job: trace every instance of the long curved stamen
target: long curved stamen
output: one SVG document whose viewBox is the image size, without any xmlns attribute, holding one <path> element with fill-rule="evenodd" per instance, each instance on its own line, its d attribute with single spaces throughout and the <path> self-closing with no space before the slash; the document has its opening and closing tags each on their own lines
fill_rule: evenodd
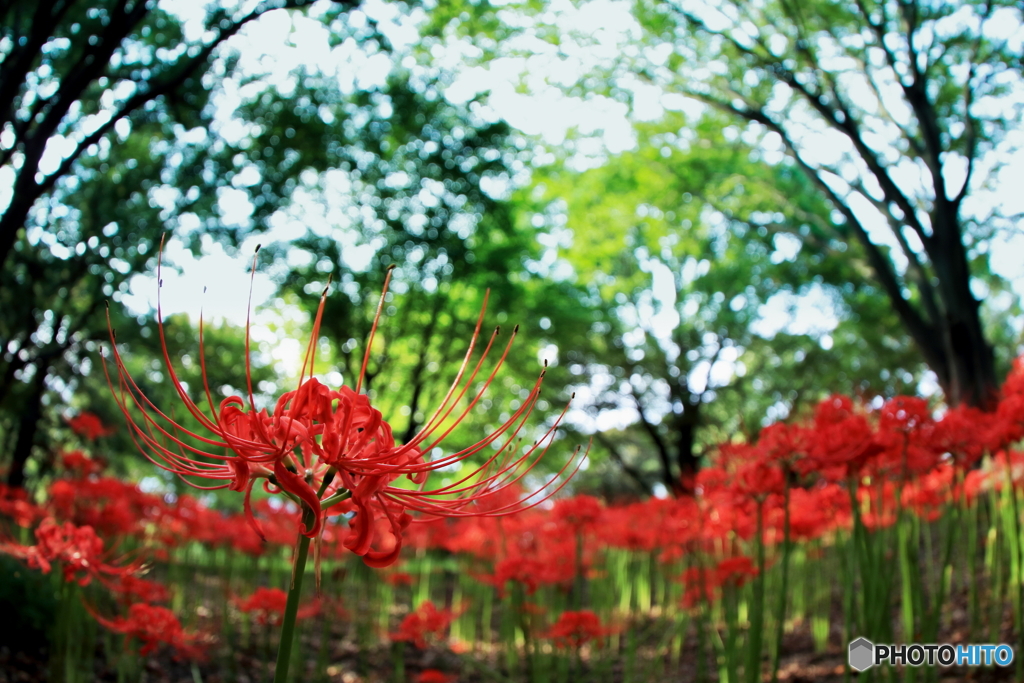
<svg viewBox="0 0 1024 683">
<path fill-rule="evenodd" d="M 207 429 L 212 429 L 213 423 L 194 403 L 182 387 L 169 356 L 164 328 L 164 321 L 162 313 L 162 303 L 160 293 L 163 284 L 162 275 L 162 259 L 164 240 L 162 235 L 157 262 L 157 311 L 158 333 L 161 345 L 161 350 L 169 376 L 176 392 L 188 411 Z M 108 328 L 112 330 L 110 326 L 109 311 L 108 312 Z"/>
<path fill-rule="evenodd" d="M 253 413 L 257 412 L 254 395 L 251 372 L 251 336 L 250 332 L 252 311 L 252 300 L 256 270 L 258 261 L 258 254 L 262 245 L 258 244 L 254 250 L 250 276 L 250 286 L 247 301 L 245 336 L 245 366 L 246 382 L 249 406 Z M 271 441 L 262 422 L 257 419 L 256 426 L 260 438 L 267 442 Z"/>
<path fill-rule="evenodd" d="M 355 391 L 356 395 L 360 393 L 368 364 L 374 338 L 377 330 L 389 287 L 390 282 L 395 266 L 393 265 L 388 267 L 372 325 L 368 337 L 359 375 L 356 382 Z"/>
<path fill-rule="evenodd" d="M 486 291 L 465 355 L 447 392 L 418 432 L 407 443 L 396 446 L 391 427 L 363 393 L 373 346 L 381 321 L 394 269 L 388 268 L 367 339 L 354 389 L 331 390 L 313 377 L 330 280 L 320 297 L 295 390 L 280 395 L 272 411 L 256 409 L 252 372 L 252 304 L 259 246 L 252 259 L 245 328 L 245 396 L 229 396 L 216 405 L 207 375 L 205 318 L 201 310 L 199 322 L 199 361 L 207 412 L 190 399 L 170 360 L 159 290 L 157 298 L 157 322 L 163 359 L 178 398 L 202 429 L 193 432 L 153 403 L 132 377 L 118 349 L 108 310 L 116 384 L 103 353 L 104 373 L 119 410 L 125 416 L 130 438 L 147 459 L 193 486 L 206 489 L 230 488 L 245 493 L 243 506 L 250 525 L 264 537 L 252 509 L 251 495 L 258 479 L 267 493 L 284 495 L 305 509 L 302 534 L 318 540 L 315 561 L 319 565 L 319 544 L 331 506 L 349 498 L 357 513 L 347 545 L 371 566 L 384 566 L 396 561 L 411 512 L 432 516 L 503 516 L 533 508 L 559 492 L 588 456 L 580 447 L 534 493 L 519 494 L 521 484 L 536 468 L 551 448 L 570 404 L 529 448 L 518 449 L 522 433 L 537 408 L 547 364 L 522 402 L 483 438 L 455 452 L 432 458 L 432 454 L 480 404 L 507 360 L 518 333 L 517 325 L 504 345 L 497 344 L 500 327 L 494 329 L 474 362 L 490 294 Z M 428 485 L 429 473 L 476 457 L 481 459 L 438 487 Z M 373 548 L 383 524 L 390 525 L 395 544 L 385 551 Z M 476 500 L 513 491 L 514 498 L 482 511 Z M 162 241 L 156 269 L 162 287 Z M 199 486 L 192 478 L 217 482 L 209 487 Z M 486 364 L 501 347 L 500 356 L 486 369 Z"/>
</svg>

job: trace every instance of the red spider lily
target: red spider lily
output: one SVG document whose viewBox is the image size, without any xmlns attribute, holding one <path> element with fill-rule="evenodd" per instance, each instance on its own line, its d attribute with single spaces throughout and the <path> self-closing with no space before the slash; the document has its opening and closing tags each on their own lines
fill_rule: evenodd
<svg viewBox="0 0 1024 683">
<path fill-rule="evenodd" d="M 386 573 L 383 577 L 386 583 L 393 586 L 411 586 L 413 582 L 413 576 L 407 572 L 396 571 Z"/>
<path fill-rule="evenodd" d="M 553 640 L 557 647 L 577 649 L 594 640 L 599 648 L 602 644 L 602 639 L 614 631 L 602 624 L 598 616 L 589 610 L 563 612 L 556 623 L 542 637 Z"/>
<path fill-rule="evenodd" d="M 863 486 L 857 489 L 856 493 L 862 521 L 866 528 L 873 530 L 890 527 L 898 521 L 898 495 L 896 482 L 880 479 L 872 486 Z"/>
<path fill-rule="evenodd" d="M 115 430 L 103 424 L 99 417 L 90 412 L 82 411 L 75 416 L 70 418 L 65 417 L 65 420 L 74 433 L 84 438 L 89 441 L 94 441 L 99 438 L 105 437 L 113 434 Z"/>
<path fill-rule="evenodd" d="M 87 608 L 100 624 L 114 632 L 124 634 L 126 639 L 135 638 L 142 642 L 140 654 L 147 655 L 154 651 L 162 644 L 166 644 L 175 649 L 177 658 L 202 659 L 203 651 L 198 645 L 198 635 L 186 632 L 175 615 L 168 608 L 140 603 L 130 605 L 128 616 L 108 619 L 100 615 L 87 604 Z"/>
<path fill-rule="evenodd" d="M 798 462 L 803 473 L 815 472 L 825 479 L 831 481 L 842 481 L 858 476 L 867 461 L 883 449 L 875 442 L 873 430 L 865 415 L 855 410 L 853 402 L 849 397 L 833 395 L 821 402 L 816 409 L 812 428 L 808 441 L 808 457 Z"/>
<path fill-rule="evenodd" d="M 481 582 L 492 585 L 497 589 L 499 597 L 504 597 L 506 583 L 510 581 L 522 584 L 525 588 L 527 594 L 532 595 L 544 583 L 555 583 L 551 581 L 545 581 L 544 574 L 549 567 L 541 560 L 533 557 L 515 556 L 500 560 L 495 566 L 493 574 L 480 575 L 476 577 Z M 570 574 L 561 578 L 565 581 L 570 581 L 575 574 Z"/>
<path fill-rule="evenodd" d="M 1001 392 L 1001 398 L 996 412 L 997 418 L 995 428 L 998 435 L 998 447 L 1024 439 L 1024 355 L 1015 359 L 1013 366 L 1003 385 Z"/>
<path fill-rule="evenodd" d="M 596 530 L 602 542 L 610 546 L 640 552 L 650 552 L 665 545 L 666 540 L 662 525 L 670 515 L 670 509 L 674 501 L 652 499 L 646 501 L 620 506 L 607 510 L 600 525 Z M 638 520 L 646 520 L 639 524 Z"/>
<path fill-rule="evenodd" d="M 795 488 L 790 491 L 790 537 L 795 540 L 811 540 L 819 538 L 837 529 L 849 527 L 851 519 L 851 509 L 849 493 L 845 487 L 832 483 L 823 483 L 809 489 Z"/>
<path fill-rule="evenodd" d="M 872 460 L 870 469 L 876 474 L 893 476 L 904 480 L 908 477 L 918 475 L 931 469 L 938 463 L 941 452 L 935 442 L 935 424 L 926 400 L 917 397 L 897 396 L 885 402 L 880 411 L 875 439 L 881 450 Z"/>
<path fill-rule="evenodd" d="M 104 561 L 104 544 L 91 526 L 78 527 L 67 521 L 61 526 L 51 517 L 46 517 L 35 530 L 37 544 L 29 546 L 8 542 L 0 542 L 0 553 L 10 555 L 25 562 L 30 567 L 48 574 L 55 563 L 62 567 L 65 582 L 77 581 L 80 585 L 86 585 L 95 577 L 105 575 L 118 576 L 132 571 L 133 567 L 118 567 Z"/>
<path fill-rule="evenodd" d="M 603 505 L 596 497 L 585 495 L 578 495 L 571 498 L 560 500 L 556 502 L 552 512 L 553 517 L 566 525 L 575 533 L 580 533 L 593 527 L 603 515 Z"/>
<path fill-rule="evenodd" d="M 694 566 L 687 569 L 679 579 L 686 586 L 682 602 L 684 607 L 691 608 L 715 600 L 719 590 L 722 586 L 741 587 L 747 579 L 757 575 L 758 571 L 754 563 L 750 557 L 740 555 L 722 560 L 713 570 L 702 566 Z"/>
<path fill-rule="evenodd" d="M 60 457 L 63 468 L 77 477 L 83 478 L 101 472 L 105 465 L 98 460 L 91 458 L 81 451 L 77 450 L 62 453 Z"/>
<path fill-rule="evenodd" d="M 408 614 L 400 624 L 398 631 L 389 634 L 389 638 L 394 642 L 413 642 L 416 647 L 422 649 L 427 648 L 427 636 L 432 636 L 443 642 L 444 633 L 456 615 L 450 609 L 438 610 L 432 602 L 424 601 L 415 611 Z"/>
<path fill-rule="evenodd" d="M 147 522 L 161 520 L 164 515 L 165 505 L 160 497 L 141 491 L 136 485 L 108 477 L 70 480 L 62 479 L 53 482 L 49 490 L 50 506 L 60 518 L 72 521 L 76 524 L 94 527 L 103 536 L 144 535 Z"/>
<path fill-rule="evenodd" d="M 927 521 L 934 521 L 940 517 L 945 506 L 953 502 L 954 490 L 954 468 L 948 464 L 940 464 L 931 471 L 914 479 L 903 486 L 901 494 L 902 505 L 913 510 L 918 516 Z"/>
<path fill-rule="evenodd" d="M 729 584 L 738 587 L 743 585 L 747 579 L 757 575 L 758 570 L 751 558 L 743 555 L 723 559 L 718 565 L 716 569 L 719 585 Z"/>
<path fill-rule="evenodd" d="M 757 445 L 733 442 L 729 442 L 719 447 L 719 462 L 721 467 L 728 469 L 728 489 L 740 499 L 751 499 L 762 502 L 771 494 L 782 492 L 785 486 L 784 473 L 776 463 L 767 457 L 767 452 Z M 705 485 L 709 493 L 715 487 Z"/>
<path fill-rule="evenodd" d="M 793 469 L 796 463 L 805 456 L 808 448 L 808 434 L 806 429 L 801 426 L 777 422 L 763 428 L 758 435 L 757 446 L 767 460 L 779 463 L 787 471 Z"/>
<path fill-rule="evenodd" d="M 43 509 L 29 501 L 27 493 L 24 489 L 11 487 L 0 483 L 0 514 L 13 520 L 16 525 L 27 528 L 31 526 L 35 521 L 44 517 L 46 513 Z"/>
<path fill-rule="evenodd" d="M 192 401 L 179 380 L 167 350 L 159 295 L 157 307 L 159 337 L 169 377 L 188 413 L 202 426 L 202 433 L 187 429 L 150 401 L 127 371 L 110 328 L 113 362 L 117 372 L 117 390 L 107 376 L 137 447 L 154 463 L 198 488 L 226 488 L 246 493 L 244 506 L 250 524 L 263 537 L 250 503 L 253 486 L 262 479 L 264 490 L 286 495 L 311 513 L 311 521 L 301 532 L 314 539 L 320 537 L 329 508 L 350 499 L 340 511 L 355 511 L 345 546 L 371 566 L 384 567 L 396 561 L 402 546 L 402 533 L 411 521 L 410 511 L 430 516 L 507 515 L 533 507 L 557 492 L 558 488 L 544 495 L 530 494 L 488 511 L 466 509 L 473 500 L 517 486 L 546 453 L 568 405 L 542 437 L 521 454 L 513 447 L 538 401 L 543 371 L 524 402 L 492 434 L 464 449 L 429 460 L 424 454 L 433 453 L 479 402 L 508 355 L 517 327 L 490 372 L 480 373 L 486 359 L 493 352 L 500 329 L 496 327 L 477 362 L 471 362 L 486 312 L 486 297 L 464 360 L 448 393 L 417 435 L 404 445 L 396 445 L 391 428 L 361 390 L 392 271 L 388 272 L 354 388 L 330 389 L 311 375 L 327 291 L 321 295 L 297 388 L 280 396 L 272 412 L 255 406 L 249 362 L 249 321 L 246 327 L 246 397 L 230 396 L 216 405 L 206 379 L 202 316 L 199 331 L 199 357 L 208 412 Z M 426 487 L 429 474 L 490 450 L 483 463 L 451 483 L 433 489 Z M 542 490 L 564 475 L 579 452 L 579 448 Z M 191 482 L 192 477 L 220 483 L 203 487 Z"/>
<path fill-rule="evenodd" d="M 280 589 L 259 587 L 247 598 L 234 600 L 236 606 L 241 612 L 253 615 L 257 623 L 263 625 L 269 624 L 274 625 L 280 624 L 284 616 L 287 599 L 287 594 Z M 315 601 L 299 608 L 296 619 L 300 620 L 316 616 L 320 611 L 320 601 Z"/>
<path fill-rule="evenodd" d="M 593 561 L 594 549 L 584 544 L 577 549 L 578 539 L 576 533 L 566 533 L 564 522 L 547 513 L 535 512 L 519 515 L 510 519 L 471 520 L 456 526 L 456 531 L 444 546 L 452 552 L 466 552 L 479 559 L 494 563 L 492 572 L 474 572 L 474 578 L 482 582 L 494 586 L 502 596 L 509 581 L 521 584 L 530 595 L 543 585 L 568 588 L 579 573 L 585 573 Z M 578 568 L 577 559 L 583 562 Z"/>
<path fill-rule="evenodd" d="M 170 595 L 169 589 L 164 585 L 155 581 L 144 579 L 129 573 L 125 573 L 113 581 L 101 579 L 102 583 L 120 598 L 123 603 L 129 604 L 138 601 L 148 603 L 168 602 Z"/>
<path fill-rule="evenodd" d="M 938 451 L 949 453 L 957 465 L 964 469 L 969 469 L 980 460 L 986 452 L 993 452 L 999 449 L 999 437 L 996 427 L 997 416 L 965 404 L 961 404 L 947 411 L 936 424 L 935 433 L 935 444 Z"/>
</svg>

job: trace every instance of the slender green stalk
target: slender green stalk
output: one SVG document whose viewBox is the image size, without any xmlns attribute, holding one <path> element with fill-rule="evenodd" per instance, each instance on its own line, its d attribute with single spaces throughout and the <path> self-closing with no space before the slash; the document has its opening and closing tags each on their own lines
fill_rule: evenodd
<svg viewBox="0 0 1024 683">
<path fill-rule="evenodd" d="M 739 627 L 738 618 L 739 589 L 731 582 L 727 582 L 722 588 L 722 597 L 721 601 L 725 625 L 725 635 L 722 645 L 722 656 L 720 662 L 720 672 L 721 680 L 725 683 L 738 683 L 739 679 L 738 672 L 737 640 Z"/>
<path fill-rule="evenodd" d="M 747 641 L 747 659 L 744 673 L 747 683 L 755 683 L 761 679 L 761 659 L 763 638 L 764 622 L 765 570 L 766 561 L 765 554 L 763 512 L 763 501 L 758 501 L 756 512 L 756 523 L 755 550 L 758 573 L 752 584 L 752 594 L 749 615 L 749 625 Z"/>
<path fill-rule="evenodd" d="M 914 642 L 916 633 L 915 624 L 915 614 L 921 588 L 918 580 L 920 568 L 917 561 L 915 549 L 917 539 L 913 532 L 911 520 L 901 520 L 897 520 L 897 532 L 902 594 L 901 604 L 902 618 L 902 638 L 904 642 Z M 907 683 L 913 683 L 916 679 L 917 669 L 913 667 L 906 667 L 904 672 Z"/>
<path fill-rule="evenodd" d="M 404 642 L 393 642 L 391 648 L 393 671 L 393 679 L 394 683 L 402 683 L 405 679 L 405 667 Z"/>
<path fill-rule="evenodd" d="M 296 619 L 310 542 L 310 538 L 300 532 L 293 564 L 291 584 L 288 591 L 285 611 L 282 624 L 274 679 L 274 683 L 285 683 L 288 679 L 288 674 L 295 631 Z M 303 510 L 302 524 L 304 528 L 311 528 L 315 522 L 313 510 L 307 507 Z"/>
<path fill-rule="evenodd" d="M 771 679 L 772 683 L 777 683 L 787 613 L 788 585 L 791 548 L 790 488 L 787 476 L 784 491 L 784 513 L 783 544 L 781 564 L 781 576 L 776 619 L 776 630 L 772 656 L 772 670 Z"/>
<path fill-rule="evenodd" d="M 980 604 L 980 593 L 979 586 L 981 579 L 978 564 L 978 533 L 980 498 L 968 505 L 965 503 L 968 520 L 966 527 L 967 533 L 966 543 L 969 580 L 968 584 L 969 604 L 969 621 L 968 642 L 975 643 L 979 634 L 981 621 Z"/>
<path fill-rule="evenodd" d="M 1008 541 L 1007 545 L 1010 555 L 1010 584 L 1012 588 L 1014 625 L 1018 636 L 1017 652 L 1021 652 L 1024 648 L 1024 589 L 1021 584 L 1023 571 L 1022 572 L 1020 514 L 1018 496 L 1013 477 L 1008 453 L 1006 459 L 1006 473 L 1005 492 L 1009 500 L 1009 506 L 1004 505 L 1005 514 L 1008 519 L 1006 536 Z M 1015 671 L 1017 680 L 1024 680 L 1024 658 L 1017 657 L 1015 663 Z"/>
</svg>

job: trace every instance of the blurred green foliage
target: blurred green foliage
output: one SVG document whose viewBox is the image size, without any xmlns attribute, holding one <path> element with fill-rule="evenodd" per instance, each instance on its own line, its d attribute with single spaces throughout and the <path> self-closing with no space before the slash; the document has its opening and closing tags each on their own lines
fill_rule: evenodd
<svg viewBox="0 0 1024 683">
<path fill-rule="evenodd" d="M 60 448 L 78 444 L 62 417 L 86 409 L 120 430 L 92 447 L 121 473 L 140 478 L 155 471 L 137 456 L 101 368 L 100 349 L 108 343 L 106 303 L 129 369 L 158 406 L 176 404 L 150 313 L 137 318 L 120 303 L 135 275 L 154 273 L 156 248 L 165 234 L 198 252 L 213 239 L 232 252 L 263 236 L 257 267 L 280 287 L 269 305 L 311 319 L 327 287 L 315 372 L 333 381 L 355 382 L 387 268 L 396 267 L 364 386 L 402 440 L 421 427 L 456 375 L 487 294 L 481 344 L 499 324 L 501 346 L 518 324 L 518 338 L 491 392 L 445 447 L 474 442 L 516 408 L 548 361 L 544 397 L 524 438 L 541 435 L 577 392 L 556 452 L 595 435 L 590 466 L 577 486 L 615 495 L 681 488 L 705 455 L 721 440 L 753 437 L 764 423 L 804 411 L 829 392 L 853 393 L 865 399 L 915 391 L 930 368 L 951 392 L 949 319 L 972 324 L 964 287 L 990 293 L 976 317 L 984 337 L 959 350 L 984 371 L 986 346 L 995 348 L 997 376 L 1016 352 L 1019 301 L 988 265 L 986 246 L 1008 224 L 1005 216 L 958 212 L 945 247 L 933 250 L 918 226 L 944 213 L 905 185 L 880 196 L 845 170 L 861 162 L 809 165 L 804 147 L 785 138 L 794 117 L 817 115 L 840 131 L 886 118 L 849 93 L 837 69 L 819 63 L 808 37 L 839 41 L 868 78 L 885 70 L 851 37 L 863 34 L 881 43 L 947 20 L 952 6 L 904 2 L 922 13 L 902 27 L 890 2 L 864 5 L 868 16 L 823 0 L 803 9 L 786 2 L 736 6 L 738 23 L 711 28 L 683 4 L 635 2 L 626 47 L 563 88 L 570 95 L 635 103 L 637 82 L 709 104 L 701 111 L 670 109 L 651 120 L 632 112 L 636 146 L 622 153 L 591 155 L 582 166 L 583 135 L 573 131 L 562 146 L 544 145 L 516 131 L 487 107 L 485 93 L 458 103 L 445 96 L 457 74 L 442 58 L 449 47 L 469 41 L 478 62 L 552 49 L 564 57 L 599 40 L 559 28 L 553 6 L 546 2 L 394 4 L 398 17 L 420 17 L 418 43 L 399 46 L 374 9 L 340 2 L 264 2 L 254 10 L 226 0 L 207 6 L 200 39 L 159 5 L 65 2 L 30 13 L 22 6 L 3 9 L 3 87 L 11 91 L 0 156 L 16 190 L 0 221 L 0 235 L 11 239 L 0 274 L 0 464 L 11 481 L 44 484 Z M 1018 121 L 972 110 L 956 58 L 1005 75 L 1020 64 L 1012 49 L 965 29 L 935 37 L 936 57 L 919 77 L 935 85 L 907 125 L 890 129 L 897 154 L 927 166 L 933 151 L 920 111 L 934 112 L 943 160 L 988 157 Z M 241 67 L 242 58 L 226 40 L 258 16 L 282 5 L 326 28 L 328 46 L 364 60 L 386 60 L 383 79 L 345 71 L 355 63 L 302 65 L 282 81 L 268 65 Z M 245 330 L 218 322 L 205 326 L 207 378 L 214 400 L 245 391 Z M 170 357 L 194 401 L 206 404 L 198 364 L 197 321 L 178 314 L 165 320 Z M 299 379 L 279 375 L 266 341 L 250 354 L 257 399 L 267 404 Z M 803 299 L 819 302 L 819 318 L 804 329 L 768 325 L 764 316 Z M 855 194 L 874 206 L 896 241 L 864 237 Z M 1004 102 L 1019 90 L 978 72 L 974 96 Z M 72 141 L 56 170 L 38 164 L 50 139 Z M 309 326 L 294 322 L 275 332 L 306 347 Z M 900 159 L 856 147 L 857 131 L 846 130 L 871 175 L 871 153 L 894 168 Z M 943 254 L 960 245 L 966 270 L 950 276 Z M 1019 19 L 1012 6 L 990 2 L 988 11 Z M 829 174 L 847 179 L 841 192 L 821 180 Z M 743 24 L 750 11 L 773 21 Z M 228 216 L 226 196 L 244 211 Z M 802 98 L 801 83 L 822 100 Z"/>
</svg>

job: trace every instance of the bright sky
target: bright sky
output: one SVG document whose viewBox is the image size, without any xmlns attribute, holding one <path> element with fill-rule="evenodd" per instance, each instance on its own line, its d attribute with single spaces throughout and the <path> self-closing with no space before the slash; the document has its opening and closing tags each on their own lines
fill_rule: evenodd
<svg viewBox="0 0 1024 683">
<path fill-rule="evenodd" d="M 574 82 L 578 75 L 630 48 L 629 40 L 640 30 L 628 12 L 628 3 L 605 0 L 588 3 L 585 10 L 576 9 L 569 0 L 554 2 L 551 14 L 565 27 L 583 31 L 594 43 L 585 47 L 557 46 L 527 35 L 515 46 L 530 57 L 503 57 L 484 66 L 464 66 L 473 49 L 441 51 L 435 56 L 459 75 L 446 95 L 456 103 L 486 92 L 489 105 L 515 128 L 557 146 L 573 128 L 591 139 L 580 149 L 584 156 L 627 150 L 636 143 L 624 104 L 603 98 L 585 101 L 565 96 L 560 87 Z M 384 82 L 390 65 L 386 56 L 363 54 L 351 41 L 330 49 L 326 29 L 314 19 L 274 11 L 252 24 L 231 42 L 241 53 L 241 68 L 251 73 L 267 73 L 267 79 L 285 88 L 293 70 L 304 63 L 336 75 L 344 87 L 365 87 Z M 169 313 L 183 311 L 197 317 L 201 300 L 206 314 L 244 324 L 249 292 L 248 264 L 257 238 L 251 239 L 238 259 L 227 255 L 221 247 L 207 240 L 202 258 L 195 259 L 176 242 L 168 243 L 167 259 L 181 267 L 182 274 L 164 272 L 163 309 Z M 814 289 L 801 300 L 785 293 L 772 298 L 762 310 L 761 333 L 768 334 L 785 328 L 822 335 L 823 345 L 832 343 L 827 335 L 837 322 L 825 293 Z M 409 45 L 415 40 L 417 15 L 401 17 L 395 7 L 378 0 L 365 4 L 365 14 L 353 12 L 353 22 L 372 18 L 397 46 Z M 1013 281 L 1019 297 L 1024 292 L 1024 234 L 1008 240 L 997 239 L 993 245 L 992 266 Z M 628 85 L 637 92 L 634 116 L 656 120 L 667 108 L 691 110 L 700 107 L 676 95 L 661 96 L 657 89 L 638 81 Z M 331 225 L 328 208 L 312 212 L 289 211 L 261 241 L 285 240 L 301 234 L 307 226 L 325 230 Z M 141 311 L 156 303 L 154 276 L 137 276 L 132 282 L 132 295 L 123 300 L 130 308 Z M 194 0 L 163 0 L 162 5 L 186 18 L 186 33 L 196 34 L 203 4 Z M 227 223 L 243 221 L 249 212 L 243 192 L 226 191 L 219 199 Z M 228 83 L 218 104 L 223 114 L 224 135 L 237 134 L 228 118 L 243 94 L 235 83 Z M 257 273 L 252 300 L 257 307 L 271 299 L 274 288 L 267 274 Z M 671 279 L 653 265 L 654 296 L 669 301 Z M 1024 195 L 1003 191 L 997 196 L 1008 210 L 1024 211 Z M 291 345 L 275 347 L 276 358 L 287 363 L 298 353 L 298 341 Z M 1024 177 L 1024 159 L 1016 158 L 1004 172 L 1003 179 Z M 255 317 L 258 323 L 281 322 L 281 311 L 263 310 Z M 256 330 L 255 334 L 270 342 L 274 335 Z M 1001 182 L 1003 188 L 1020 184 Z M 206 285 L 209 294 L 199 296 Z"/>
</svg>

